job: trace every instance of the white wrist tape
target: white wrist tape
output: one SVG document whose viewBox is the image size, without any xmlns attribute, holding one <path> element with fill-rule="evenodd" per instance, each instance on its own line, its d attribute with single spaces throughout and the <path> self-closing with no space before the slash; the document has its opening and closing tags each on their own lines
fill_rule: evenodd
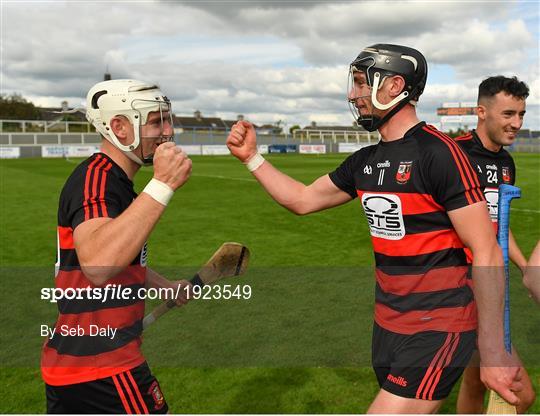
<svg viewBox="0 0 540 416">
<path fill-rule="evenodd" d="M 166 184 L 154 178 L 144 187 L 143 192 L 149 195 L 158 202 L 165 206 L 166 206 L 174 194 L 174 191 Z"/>
<path fill-rule="evenodd" d="M 245 163 L 249 171 L 252 172 L 259 168 L 264 162 L 265 160 L 263 156 L 259 153 L 257 153 L 252 157 L 251 157 L 247 163 Z"/>
</svg>

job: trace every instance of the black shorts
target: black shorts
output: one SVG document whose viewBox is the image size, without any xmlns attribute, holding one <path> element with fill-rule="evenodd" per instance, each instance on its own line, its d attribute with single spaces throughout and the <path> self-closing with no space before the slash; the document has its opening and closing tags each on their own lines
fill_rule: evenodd
<svg viewBox="0 0 540 416">
<path fill-rule="evenodd" d="M 381 388 L 391 393 L 402 397 L 429 400 L 440 400 L 446 398 L 466 367 L 469 361 L 476 342 L 476 331 L 458 332 L 449 332 L 430 331 L 422 332 L 411 335 L 403 335 L 386 330 L 375 323 L 373 331 L 372 354 L 372 364 Z"/>
<path fill-rule="evenodd" d="M 157 380 L 151 373 L 148 364 L 144 363 L 139 366 L 125 372 L 109 377 L 93 381 L 62 386 L 53 386 L 46 384 L 47 413 L 52 414 L 78 413 L 95 414 L 121 413 L 126 414 L 162 414 L 167 413 L 168 407 Z"/>
</svg>

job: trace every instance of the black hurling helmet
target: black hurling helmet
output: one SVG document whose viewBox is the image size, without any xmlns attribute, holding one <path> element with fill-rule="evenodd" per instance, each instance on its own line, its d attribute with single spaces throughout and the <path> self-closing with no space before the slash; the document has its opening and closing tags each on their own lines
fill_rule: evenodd
<svg viewBox="0 0 540 416">
<path fill-rule="evenodd" d="M 423 55 L 418 51 L 412 48 L 398 45 L 386 44 L 376 44 L 364 49 L 350 65 L 349 74 L 349 106 L 358 124 L 368 131 L 375 131 L 387 121 L 407 103 L 415 105 L 425 86 L 427 78 L 427 63 Z M 362 96 L 350 93 L 355 88 L 354 73 L 360 71 L 366 75 L 367 82 L 371 90 L 371 99 L 373 106 L 380 110 L 386 110 L 394 106 L 396 106 L 381 118 L 373 114 L 367 115 L 362 115 L 356 106 L 356 100 Z M 385 77 L 399 75 L 403 77 L 406 85 L 401 94 L 393 99 L 390 103 L 384 104 L 380 103 L 377 98 L 377 91 L 384 81 Z"/>
</svg>

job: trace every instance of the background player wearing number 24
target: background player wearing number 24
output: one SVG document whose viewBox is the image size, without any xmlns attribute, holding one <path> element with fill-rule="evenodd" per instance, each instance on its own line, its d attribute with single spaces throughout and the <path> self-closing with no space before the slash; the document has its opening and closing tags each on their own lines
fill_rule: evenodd
<svg viewBox="0 0 540 416">
<path fill-rule="evenodd" d="M 278 171 L 257 153 L 255 130 L 249 122 L 241 121 L 234 125 L 227 140 L 231 153 L 244 163 L 274 200 L 295 214 L 302 215 L 341 205 L 359 196 L 370 226 L 376 261 L 376 298 L 372 361 L 381 389 L 367 411 L 373 413 L 431 413 L 436 411 L 455 383 L 469 359 L 474 345 L 476 322 L 475 299 L 478 306 L 479 318 L 478 336 L 482 361 L 493 364 L 482 367 L 482 380 L 512 404 L 519 401 L 512 390 L 520 390 L 519 372 L 504 350 L 501 306 L 504 286 L 503 259 L 490 224 L 485 201 L 477 178 L 467 158 L 453 141 L 417 118 L 415 104 L 422 92 L 427 78 L 427 64 L 421 52 L 403 46 L 378 44 L 364 49 L 350 66 L 348 99 L 361 125 L 372 132 L 377 129 L 383 138 L 378 144 L 364 148 L 350 156 L 333 172 L 307 186 Z M 477 266 L 493 266 L 502 272 L 497 276 L 475 273 L 474 298 L 466 279 L 467 267 L 463 244 L 470 246 Z"/>
<path fill-rule="evenodd" d="M 529 87 L 515 77 L 494 76 L 483 80 L 479 86 L 477 114 L 478 118 L 477 129 L 455 139 L 458 144 L 471 159 L 472 166 L 477 169 L 477 173 L 484 191 L 495 232 L 497 231 L 498 199 L 498 186 L 504 183 L 514 185 L 516 177 L 516 171 L 512 155 L 502 147 L 512 144 L 523 123 Z M 478 356 L 475 352 L 467 369 L 465 370 L 460 388 L 457 404 L 457 413 L 483 413 L 485 388 L 480 379 Z M 526 370 L 521 368 L 523 389 L 518 395 L 520 402 L 516 412 L 523 413 L 535 402 L 534 390 Z M 519 268 L 524 276 L 526 269 L 526 261 L 510 231 L 509 238 L 509 257 Z"/>
</svg>

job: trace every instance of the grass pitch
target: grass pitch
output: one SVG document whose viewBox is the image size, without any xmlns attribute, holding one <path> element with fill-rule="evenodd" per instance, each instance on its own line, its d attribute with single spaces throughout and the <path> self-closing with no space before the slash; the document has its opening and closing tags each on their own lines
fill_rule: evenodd
<svg viewBox="0 0 540 416">
<path fill-rule="evenodd" d="M 363 413 L 379 389 L 369 363 L 374 281 L 372 274 L 373 258 L 367 225 L 357 201 L 331 210 L 304 217 L 295 216 L 273 202 L 241 164 L 231 157 L 192 157 L 194 164 L 192 178 L 176 194 L 149 240 L 149 265 L 158 269 L 171 279 L 185 278 L 208 258 L 223 241 L 237 241 L 246 244 L 253 252 L 249 273 L 237 280 L 223 282 L 252 285 L 252 298 L 248 300 L 197 301 L 164 317 L 145 333 L 144 350 L 149 362 L 160 382 L 172 413 Z M 0 221 L 1 242 L 2 316 L 0 353 L 2 394 L 0 413 L 40 413 L 45 410 L 44 389 L 39 373 L 40 337 L 39 324 L 53 324 L 56 317 L 56 306 L 40 299 L 40 288 L 54 286 L 53 273 L 56 251 L 56 217 L 58 196 L 65 180 L 75 165 L 65 160 L 24 159 L 0 161 L 1 210 Z M 536 155 L 514 155 L 518 171 L 517 182 L 524 196 L 512 203 L 511 229 L 527 257 L 540 235 L 540 158 Z M 536 388 L 540 388 L 540 345 L 538 308 L 528 299 L 516 274 L 512 280 L 513 341 L 525 360 Z M 345 155 L 308 156 L 296 155 L 279 155 L 267 157 L 277 167 L 305 184 L 332 170 L 344 159 Z M 139 192 L 151 177 L 151 170 L 143 169 L 136 177 L 136 188 Z M 454 413 L 457 387 L 441 411 Z M 537 402 L 530 413 L 540 413 L 540 406 Z"/>
</svg>

